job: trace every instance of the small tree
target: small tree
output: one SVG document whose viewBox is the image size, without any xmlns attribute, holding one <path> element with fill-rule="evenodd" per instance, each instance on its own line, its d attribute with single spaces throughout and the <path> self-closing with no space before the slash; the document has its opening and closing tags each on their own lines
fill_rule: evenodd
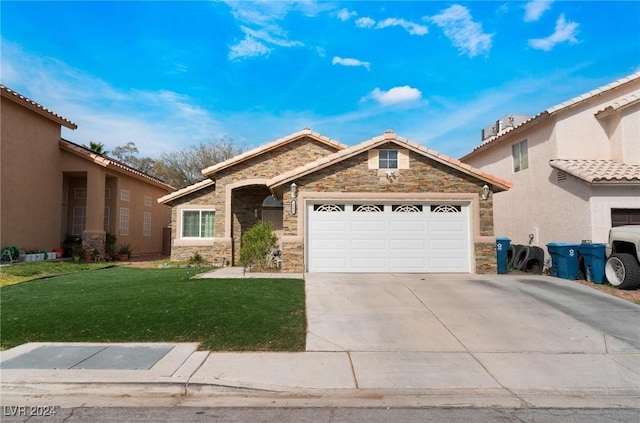
<svg viewBox="0 0 640 423">
<path fill-rule="evenodd" d="M 267 263 L 269 254 L 277 246 L 277 238 L 273 231 L 270 223 L 258 222 L 242 236 L 242 246 L 240 252 L 240 263 L 244 266 L 251 264 L 263 269 L 267 267 Z"/>
</svg>

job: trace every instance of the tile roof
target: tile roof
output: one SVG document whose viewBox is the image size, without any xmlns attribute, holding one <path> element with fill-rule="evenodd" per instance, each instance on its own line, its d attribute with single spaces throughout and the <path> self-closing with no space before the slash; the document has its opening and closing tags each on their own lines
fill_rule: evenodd
<svg viewBox="0 0 640 423">
<path fill-rule="evenodd" d="M 61 148 L 76 155 L 93 162 L 98 165 L 105 167 L 109 167 L 114 168 L 119 171 L 147 181 L 148 182 L 167 190 L 174 190 L 175 188 L 161 180 L 129 166 L 121 162 L 103 155 L 97 154 L 85 147 L 61 138 L 59 144 Z"/>
<path fill-rule="evenodd" d="M 551 107 L 524 121 L 518 125 L 506 129 L 502 132 L 485 140 L 479 145 L 475 147 L 472 151 L 461 158 L 461 160 L 464 160 L 478 151 L 486 149 L 491 145 L 500 140 L 506 135 L 514 130 L 529 126 L 536 122 L 566 109 L 580 103 L 630 82 L 640 79 L 640 72 L 637 72 L 617 80 L 608 84 Z"/>
<path fill-rule="evenodd" d="M 14 91 L 3 85 L 0 85 L 0 92 L 1 96 L 11 100 L 28 108 L 70 129 L 77 130 L 77 125 L 73 122 L 50 110 L 30 99 Z"/>
<path fill-rule="evenodd" d="M 614 112 L 636 104 L 640 103 L 640 90 L 635 92 L 612 103 L 606 107 L 600 110 L 596 113 L 596 117 L 600 118 L 601 117 L 608 115 L 612 112 Z"/>
<path fill-rule="evenodd" d="M 202 170 L 203 175 L 210 178 L 214 178 L 215 173 L 239 163 L 258 156 L 281 146 L 292 142 L 304 137 L 309 137 L 340 150 L 348 148 L 346 145 L 315 132 L 308 128 L 306 128 L 301 131 L 288 135 L 244 153 Z"/>
<path fill-rule="evenodd" d="M 393 131 L 389 130 L 380 136 L 374 137 L 355 146 L 342 150 L 309 163 L 275 177 L 268 181 L 267 185 L 272 188 L 286 184 L 298 178 L 334 164 L 388 142 L 393 142 L 401 146 L 418 153 L 426 157 L 439 162 L 489 183 L 493 185 L 500 190 L 507 190 L 513 185 L 509 182 L 484 172 L 458 160 L 442 154 L 402 137 L 398 137 Z"/>
<path fill-rule="evenodd" d="M 176 199 L 210 186 L 215 185 L 215 181 L 210 179 L 206 179 L 178 190 L 171 193 L 158 199 L 158 203 L 167 204 Z"/>
<path fill-rule="evenodd" d="M 553 167 L 559 170 L 563 171 L 591 184 L 640 184 L 640 165 L 622 163 L 611 160 L 564 159 L 552 159 L 549 163 Z"/>
</svg>

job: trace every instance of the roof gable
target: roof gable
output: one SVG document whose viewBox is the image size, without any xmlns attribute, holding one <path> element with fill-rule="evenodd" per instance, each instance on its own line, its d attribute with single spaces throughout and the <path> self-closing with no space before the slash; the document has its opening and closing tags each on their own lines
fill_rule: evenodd
<svg viewBox="0 0 640 423">
<path fill-rule="evenodd" d="M 202 170 L 203 175 L 209 178 L 213 179 L 216 173 L 266 153 L 285 145 L 304 138 L 309 138 L 325 144 L 337 150 L 342 150 L 347 148 L 347 146 L 339 142 L 318 133 L 312 132 L 308 127 L 303 130 L 263 145 L 254 149 Z"/>
<path fill-rule="evenodd" d="M 392 131 L 388 130 L 381 136 L 375 137 L 355 146 L 340 151 L 299 167 L 291 171 L 282 174 L 269 180 L 267 184 L 272 190 L 278 187 L 289 183 L 300 177 L 310 174 L 367 151 L 375 148 L 384 144 L 391 143 L 397 144 L 400 148 L 405 148 L 423 156 L 491 184 L 498 190 L 508 190 L 512 185 L 511 183 L 484 172 L 458 160 L 442 154 L 410 141 L 408 139 L 399 137 Z"/>
<path fill-rule="evenodd" d="M 640 71 L 632 74 L 573 98 L 549 108 L 515 126 L 506 129 L 501 133 L 487 139 L 477 146 L 469 153 L 460 159 L 464 160 L 476 154 L 477 152 L 486 150 L 490 148 L 509 134 L 515 131 L 522 131 L 536 124 L 542 120 L 603 94 L 640 79 Z M 616 110 L 627 106 L 637 101 L 637 95 L 631 97 L 626 99 L 620 100 L 623 104 L 616 101 L 596 114 L 597 115 L 609 109 Z"/>
<path fill-rule="evenodd" d="M 3 85 L 0 85 L 0 92 L 1 96 L 15 102 L 20 105 L 37 113 L 61 125 L 73 130 L 77 129 L 77 125 L 71 121 L 59 115 L 37 103 Z"/>
</svg>

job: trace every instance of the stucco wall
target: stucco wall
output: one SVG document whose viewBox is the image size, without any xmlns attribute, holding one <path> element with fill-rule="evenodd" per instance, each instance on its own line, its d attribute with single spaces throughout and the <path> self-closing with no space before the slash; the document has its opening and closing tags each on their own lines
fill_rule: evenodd
<svg viewBox="0 0 640 423">
<path fill-rule="evenodd" d="M 51 250 L 61 245 L 60 232 L 62 193 L 62 175 L 59 170 L 60 162 L 60 151 L 58 145 L 60 134 L 60 125 L 3 97 L 1 101 L 0 148 L 0 196 L 1 207 L 0 224 L 0 247 L 11 245 L 21 248 Z"/>
</svg>

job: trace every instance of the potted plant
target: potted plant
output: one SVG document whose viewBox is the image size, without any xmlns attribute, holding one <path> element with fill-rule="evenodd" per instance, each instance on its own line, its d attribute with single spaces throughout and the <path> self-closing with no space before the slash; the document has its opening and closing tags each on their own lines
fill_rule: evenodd
<svg viewBox="0 0 640 423">
<path fill-rule="evenodd" d="M 75 245 L 72 249 L 71 253 L 74 261 L 79 261 L 82 254 L 83 254 L 83 250 L 81 246 Z"/>
<path fill-rule="evenodd" d="M 133 249 L 132 248 L 129 244 L 121 244 L 118 249 L 118 258 L 120 261 L 124 261 L 130 259 L 130 256 Z"/>
<path fill-rule="evenodd" d="M 116 246 L 117 236 L 113 234 L 109 233 L 106 233 L 105 248 L 105 260 L 109 261 L 113 260 L 116 256 Z"/>
</svg>

